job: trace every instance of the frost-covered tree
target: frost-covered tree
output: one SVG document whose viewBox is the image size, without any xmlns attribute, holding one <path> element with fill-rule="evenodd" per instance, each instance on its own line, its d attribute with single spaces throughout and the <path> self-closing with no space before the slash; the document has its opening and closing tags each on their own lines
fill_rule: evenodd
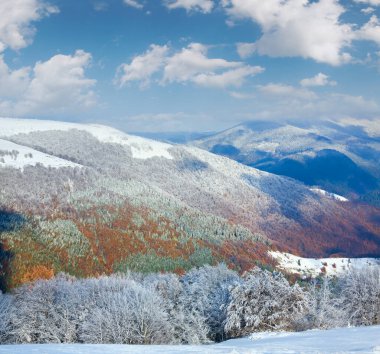
<svg viewBox="0 0 380 354">
<path fill-rule="evenodd" d="M 170 330 L 168 321 L 161 297 L 152 289 L 148 289 L 143 286 L 132 279 L 128 279 L 117 277 L 111 277 L 103 279 L 97 283 L 94 289 L 97 293 L 94 297 L 93 304 L 89 314 L 82 324 L 80 331 L 80 337 L 82 341 L 89 343 L 143 344 L 164 343 L 168 343 L 168 334 Z"/>
<path fill-rule="evenodd" d="M 7 341 L 8 337 L 8 333 L 10 329 L 10 315 L 12 303 L 12 299 L 11 295 L 4 295 L 0 290 L 0 344 L 4 344 Z"/>
<path fill-rule="evenodd" d="M 223 263 L 217 266 L 209 266 L 207 265 L 197 269 L 190 270 L 182 279 L 189 303 L 188 306 L 195 308 L 204 316 L 208 329 L 208 337 L 214 341 L 222 341 L 225 337 L 224 327 L 227 316 L 227 307 L 230 301 L 230 288 L 240 283 L 240 279 L 237 273 L 227 268 Z"/>
<path fill-rule="evenodd" d="M 282 274 L 277 272 L 270 272 L 256 267 L 251 271 L 244 275 L 244 282 L 235 287 L 231 292 L 231 302 L 227 310 L 227 319 L 225 327 L 227 334 L 231 337 L 236 337 L 259 331 L 290 330 L 294 328 L 296 322 L 304 312 L 307 304 L 305 292 L 297 284 L 292 286 L 288 282 Z"/>
<path fill-rule="evenodd" d="M 26 285 L 16 290 L 14 300 L 14 305 L 10 314 L 10 335 L 14 343 L 69 343 L 76 342 L 77 338 L 76 328 L 81 315 L 80 308 L 81 297 L 72 284 L 74 279 L 63 276 L 47 281 L 38 281 L 34 284 Z"/>
<path fill-rule="evenodd" d="M 321 281 L 313 280 L 307 287 L 306 291 L 307 299 L 306 316 L 302 318 L 298 324 L 300 330 L 315 328 L 325 329 L 344 326 L 347 325 L 347 317 L 345 312 L 342 307 L 342 300 L 336 288 L 328 277 L 324 277 Z"/>
<path fill-rule="evenodd" d="M 342 279 L 342 294 L 345 308 L 348 312 L 350 325 L 369 325 L 380 324 L 380 269 L 368 267 L 367 269 L 357 270 L 353 269 L 349 274 Z"/>
<path fill-rule="evenodd" d="M 171 343 L 176 344 L 201 344 L 209 341 L 207 337 L 208 329 L 204 315 L 195 305 L 195 298 L 190 296 L 184 289 L 184 285 L 177 275 L 173 274 L 151 274 L 144 279 L 144 283 L 153 288 L 159 293 L 162 298 L 165 310 L 168 315 L 171 337 Z"/>
</svg>

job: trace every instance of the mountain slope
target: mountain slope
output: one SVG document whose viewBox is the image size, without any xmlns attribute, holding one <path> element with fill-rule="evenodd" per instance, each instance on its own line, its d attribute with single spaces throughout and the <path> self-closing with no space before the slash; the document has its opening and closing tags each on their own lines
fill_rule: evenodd
<svg viewBox="0 0 380 354">
<path fill-rule="evenodd" d="M 196 140 L 192 144 L 212 152 L 229 157 L 247 165 L 269 172 L 294 178 L 312 186 L 318 186 L 331 192 L 344 195 L 349 198 L 367 200 L 375 205 L 379 204 L 376 196 L 380 190 L 380 169 L 377 162 L 380 157 L 380 137 L 365 131 L 364 127 L 326 122 L 321 122 L 307 125 L 298 123 L 277 123 L 255 121 L 242 124 L 207 138 Z"/>
<path fill-rule="evenodd" d="M 165 144 L 131 136 L 107 127 L 69 123 L 5 119 L 0 119 L 0 139 L 23 149 L 31 149 L 67 162 L 65 167 L 23 163 L 22 167 L 0 165 L 0 206 L 3 231 L 1 235 L 4 251 L 13 253 L 12 257 L 3 257 L 3 263 L 12 263 L 14 284 L 34 276 L 32 272 L 66 271 L 73 274 L 86 275 L 125 269 L 139 269 L 184 270 L 195 265 L 223 260 L 241 270 L 249 268 L 257 262 L 271 263 L 271 258 L 266 256 L 268 248 L 277 248 L 304 256 L 321 257 L 337 254 L 350 257 L 380 255 L 380 221 L 377 209 L 340 201 L 328 194 L 315 193 L 296 181 L 264 172 L 194 147 Z M 15 226 L 8 222 L 10 212 L 18 222 Z"/>
</svg>

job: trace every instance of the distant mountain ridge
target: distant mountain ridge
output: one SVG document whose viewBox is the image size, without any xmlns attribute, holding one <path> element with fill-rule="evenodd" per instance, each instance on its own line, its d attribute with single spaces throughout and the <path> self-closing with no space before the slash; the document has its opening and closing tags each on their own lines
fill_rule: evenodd
<svg viewBox="0 0 380 354">
<path fill-rule="evenodd" d="M 3 275 L 13 287 L 41 273 L 49 275 L 61 271 L 80 276 L 108 273 L 124 269 L 152 271 L 167 270 L 181 272 L 193 266 L 223 261 L 240 270 L 245 270 L 256 264 L 269 264 L 273 262 L 266 251 L 276 249 L 310 257 L 325 257 L 333 255 L 352 257 L 380 255 L 380 221 L 378 209 L 340 200 L 329 194 L 317 193 L 299 182 L 255 169 L 195 147 L 162 143 L 125 134 L 110 127 L 58 122 L 8 119 L 0 118 L 0 139 L 4 142 L 0 149 L 0 185 L 0 257 Z"/>
<path fill-rule="evenodd" d="M 380 168 L 378 162 L 380 158 L 380 135 L 369 135 L 362 127 L 353 125 L 342 125 L 332 122 L 321 122 L 306 124 L 253 121 L 242 124 L 205 138 L 193 141 L 192 144 L 217 154 L 229 157 L 241 163 L 269 172 L 294 178 L 310 186 L 317 186 L 330 192 L 340 194 L 352 199 L 357 199 L 371 203 L 375 205 L 380 205 Z"/>
</svg>

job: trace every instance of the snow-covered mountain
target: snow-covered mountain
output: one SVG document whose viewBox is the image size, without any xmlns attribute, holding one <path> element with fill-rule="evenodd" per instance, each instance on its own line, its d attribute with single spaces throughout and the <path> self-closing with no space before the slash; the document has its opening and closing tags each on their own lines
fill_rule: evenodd
<svg viewBox="0 0 380 354">
<path fill-rule="evenodd" d="M 229 157 L 247 165 L 280 175 L 292 177 L 305 183 L 349 198 L 360 199 L 375 205 L 380 205 L 380 169 L 378 163 L 380 156 L 380 136 L 373 129 L 369 131 L 358 122 L 354 123 L 347 123 L 319 122 L 307 124 L 296 123 L 277 123 L 254 121 L 242 124 L 217 134 L 192 142 L 192 144 L 212 152 Z"/>
<path fill-rule="evenodd" d="M 310 257 L 325 257 L 335 254 L 351 257 L 380 255 L 380 222 L 378 210 L 367 206 L 358 205 L 335 197 L 329 193 L 317 193 L 301 183 L 249 167 L 232 160 L 195 147 L 161 143 L 125 134 L 112 128 L 96 125 L 0 118 L 0 125 L 0 170 L 0 209 L 4 220 L 2 226 L 7 232 L 2 238 L 15 247 L 14 252 L 28 253 L 35 248 L 48 254 L 65 252 L 65 257 L 81 257 L 74 262 L 84 262 L 84 257 L 92 256 L 88 272 L 116 270 L 126 262 L 135 264 L 148 263 L 152 265 L 160 263 L 166 269 L 182 269 L 201 263 L 223 260 L 244 269 L 258 261 L 269 262 L 266 251 L 274 245 L 280 250 Z M 37 218 L 29 231 L 22 229 L 24 237 L 30 237 L 27 249 L 15 239 L 21 240 L 8 225 L 10 211 L 21 219 L 26 215 Z M 42 255 L 36 262 L 42 262 Z"/>
<path fill-rule="evenodd" d="M 110 127 L 92 124 L 81 124 L 64 122 L 35 120 L 16 119 L 12 118 L 0 118 L 0 137 L 5 138 L 20 134 L 27 134 L 35 132 L 61 131 L 66 132 L 72 130 L 84 131 L 90 134 L 102 143 L 116 144 L 130 147 L 133 158 L 144 159 L 155 157 L 162 157 L 170 159 L 172 158 L 168 151 L 171 145 L 151 140 L 129 135 Z"/>
</svg>

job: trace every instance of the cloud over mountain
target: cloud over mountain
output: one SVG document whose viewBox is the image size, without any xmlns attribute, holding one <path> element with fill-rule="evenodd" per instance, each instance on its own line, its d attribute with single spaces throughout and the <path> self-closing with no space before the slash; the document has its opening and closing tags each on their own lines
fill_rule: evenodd
<svg viewBox="0 0 380 354">
<path fill-rule="evenodd" d="M 232 86 L 238 87 L 242 85 L 246 78 L 263 72 L 264 68 L 257 66 L 251 66 L 241 62 L 230 61 L 220 58 L 212 58 L 208 57 L 208 47 L 199 43 L 191 43 L 186 47 L 173 53 L 168 46 L 151 45 L 148 51 L 140 55 L 134 57 L 129 64 L 122 64 L 119 68 L 115 82 L 121 86 L 133 81 L 140 82 L 140 87 L 144 88 L 154 81 L 158 82 L 162 85 L 174 83 L 192 83 L 199 86 L 221 88 Z"/>
</svg>

